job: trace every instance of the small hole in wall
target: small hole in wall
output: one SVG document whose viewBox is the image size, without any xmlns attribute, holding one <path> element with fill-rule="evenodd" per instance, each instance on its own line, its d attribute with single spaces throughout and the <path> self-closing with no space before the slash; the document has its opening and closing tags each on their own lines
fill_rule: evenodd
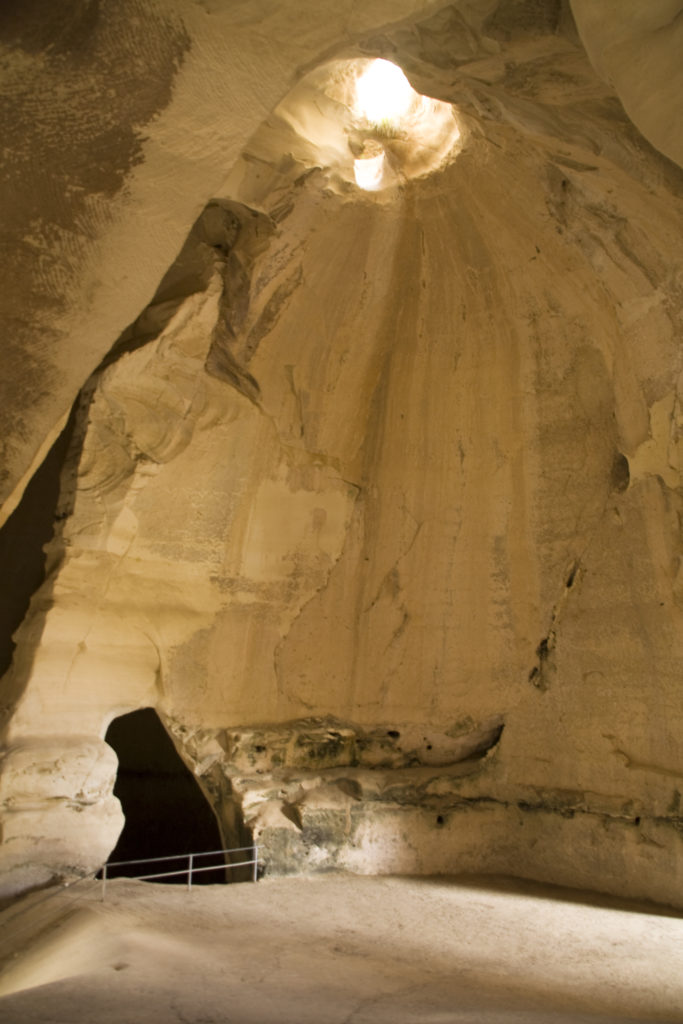
<svg viewBox="0 0 683 1024">
<path fill-rule="evenodd" d="M 400 733 L 398 730 L 390 729 L 391 730 L 387 730 L 387 736 L 391 737 L 392 739 L 396 739 L 400 738 Z"/>
<path fill-rule="evenodd" d="M 639 826 L 641 822 L 641 818 L 640 816 L 636 816 L 634 819 L 634 824 L 637 826 Z"/>
<path fill-rule="evenodd" d="M 437 815 L 436 820 L 436 825 L 439 827 L 443 826 L 445 822 L 444 816 L 442 815 Z"/>
<path fill-rule="evenodd" d="M 628 489 L 630 482 L 630 468 L 628 458 L 622 453 L 617 451 L 614 456 L 610 474 L 610 480 L 611 488 L 620 493 Z"/>
<path fill-rule="evenodd" d="M 433 744 L 429 743 L 426 745 L 426 749 L 429 751 L 433 750 L 432 749 L 432 745 Z"/>
</svg>

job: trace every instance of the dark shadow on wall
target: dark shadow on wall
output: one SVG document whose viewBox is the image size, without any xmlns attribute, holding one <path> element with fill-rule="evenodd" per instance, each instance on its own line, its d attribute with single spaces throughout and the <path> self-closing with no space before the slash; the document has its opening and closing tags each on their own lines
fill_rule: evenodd
<svg viewBox="0 0 683 1024">
<path fill-rule="evenodd" d="M 9 669 L 15 645 L 12 636 L 24 619 L 32 596 L 45 580 L 45 546 L 52 539 L 59 494 L 60 475 L 69 445 L 73 427 L 72 416 L 30 481 L 18 506 L 0 530 L 0 575 L 3 584 L 0 590 L 0 678 Z"/>
<path fill-rule="evenodd" d="M 120 763 L 113 795 L 120 799 L 125 819 L 125 826 L 109 862 L 220 850 L 224 845 L 214 812 L 196 780 L 182 760 L 156 712 L 150 707 L 117 717 L 110 725 L 104 740 L 116 751 Z M 223 883 L 230 880 L 224 867 L 225 857 L 198 858 L 196 867 L 220 866 L 216 870 L 193 874 L 192 884 Z M 108 869 L 108 876 L 137 876 L 146 872 L 172 871 L 186 866 L 180 862 L 154 865 L 137 864 Z M 184 873 L 159 882 L 185 884 L 188 876 Z"/>
<path fill-rule="evenodd" d="M 25 651 L 18 669 L 9 673 L 16 645 L 12 637 L 25 620 L 32 597 L 44 586 L 35 608 L 30 612 L 32 652 L 37 649 L 47 613 L 52 606 L 52 587 L 56 577 L 50 575 L 60 563 L 64 550 L 61 526 L 71 518 L 79 485 L 78 474 L 85 439 L 90 426 L 90 407 L 103 372 L 125 354 L 138 350 L 157 338 L 185 299 L 207 289 L 217 266 L 224 280 L 223 315 L 233 301 L 240 310 L 248 303 L 249 277 L 242 280 L 237 270 L 248 257 L 233 251 L 245 227 L 243 246 L 247 254 L 264 243 L 270 231 L 270 220 L 238 203 L 211 199 L 196 221 L 178 255 L 163 278 L 150 304 L 123 332 L 95 371 L 87 378 L 72 408 L 67 424 L 27 486 L 20 503 L 0 531 L 0 742 L 14 709 L 23 694 L 31 674 L 34 657 Z M 253 379 L 226 351 L 219 351 L 227 327 L 219 335 L 209 371 L 249 395 Z M 46 574 L 45 548 L 48 544 L 49 567 Z M 131 444 L 124 430 L 122 445 Z"/>
</svg>

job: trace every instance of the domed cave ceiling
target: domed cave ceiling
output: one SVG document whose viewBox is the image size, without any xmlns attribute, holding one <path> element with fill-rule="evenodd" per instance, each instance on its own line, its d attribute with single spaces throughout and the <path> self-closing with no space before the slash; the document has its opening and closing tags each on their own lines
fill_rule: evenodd
<svg viewBox="0 0 683 1024">
<path fill-rule="evenodd" d="M 124 821 L 113 790 L 117 759 L 103 737 L 115 716 L 153 706 L 209 799 L 226 838 L 236 822 L 260 843 L 267 871 L 277 873 L 343 868 L 367 873 L 493 871 L 676 903 L 683 902 L 680 529 L 681 333 L 683 306 L 683 179 L 674 132 L 599 40 L 614 4 L 572 5 L 581 38 L 566 4 L 483 3 L 368 5 L 355 24 L 337 14 L 283 26 L 282 14 L 213 3 L 185 8 L 132 2 L 153 45 L 157 87 L 125 107 L 122 79 L 113 76 L 111 119 L 136 126 L 113 141 L 122 161 L 111 182 L 67 166 L 63 180 L 81 219 L 39 240 L 40 210 L 33 210 L 21 259 L 44 261 L 25 288 L 48 287 L 31 323 L 48 327 L 40 350 L 17 369 L 38 390 L 16 388 L 16 431 L 7 430 L 6 511 L 16 508 L 22 479 L 58 433 L 77 388 L 44 579 L 16 635 L 13 662 L 2 682 L 3 742 L 0 781 L 3 889 L 13 892 L 63 874 L 96 870 L 114 846 Z M 65 82 L 64 109 L 95 104 L 104 78 L 87 101 L 76 88 L 85 62 L 113 45 L 114 7 L 73 4 L 74 42 L 11 36 L 9 76 L 26 85 L 29 68 Z M 384 118 L 358 103 L 358 84 L 379 60 L 402 69 L 410 83 L 403 106 Z M 220 83 L 213 74 L 237 41 L 245 52 Z M 661 21 L 645 28 L 659 39 L 672 5 L 661 4 Z"/>
</svg>

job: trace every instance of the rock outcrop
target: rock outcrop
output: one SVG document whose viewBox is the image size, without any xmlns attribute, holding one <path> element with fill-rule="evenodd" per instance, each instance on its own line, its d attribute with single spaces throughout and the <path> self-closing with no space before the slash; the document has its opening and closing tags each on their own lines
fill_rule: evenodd
<svg viewBox="0 0 683 1024">
<path fill-rule="evenodd" d="M 353 37 L 323 53 L 321 28 L 305 42 L 320 58 L 283 99 L 284 57 L 255 132 L 235 132 L 235 159 L 207 203 L 144 313 L 128 312 L 154 273 L 128 292 L 122 311 L 132 323 L 81 391 L 44 583 L 18 633 L 13 667 L 2 683 L 5 714 L 0 862 L 8 891 L 99 865 L 116 842 L 122 819 L 112 794 L 114 762 L 102 738 L 115 715 L 154 706 L 223 821 L 238 819 L 258 840 L 269 872 L 348 868 L 361 872 L 496 871 L 683 905 L 680 537 L 681 321 L 683 314 L 683 172 L 650 146 L 625 115 L 611 87 L 595 74 L 561 4 L 527 17 L 519 4 L 459 5 L 383 26 L 381 4 Z M 363 124 L 344 97 L 363 66 L 377 56 L 400 65 L 439 123 Z M 390 168 L 373 192 L 357 187 L 352 168 L 370 140 Z M 172 210 L 174 227 L 197 199 Z"/>
</svg>

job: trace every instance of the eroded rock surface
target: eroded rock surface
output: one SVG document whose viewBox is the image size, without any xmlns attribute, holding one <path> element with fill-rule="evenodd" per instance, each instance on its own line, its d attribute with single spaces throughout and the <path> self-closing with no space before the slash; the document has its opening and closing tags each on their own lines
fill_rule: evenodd
<svg viewBox="0 0 683 1024">
<path fill-rule="evenodd" d="M 683 3 L 679 0 L 654 0 L 644 5 L 635 0 L 571 0 L 571 5 L 580 34 L 592 62 L 600 74 L 613 85 L 633 122 L 658 149 L 679 164 L 683 164 L 683 132 L 679 117 L 670 115 L 671 109 L 677 109 L 683 85 L 683 65 L 680 58 L 683 47 Z"/>
<path fill-rule="evenodd" d="M 322 59 L 259 127 L 200 217 L 157 293 L 83 391 L 63 479 L 58 531 L 49 551 L 49 575 L 19 632 L 13 669 L 2 685 L 6 711 L 2 864 L 17 888 L 30 876 L 95 868 L 119 829 L 100 740 L 113 716 L 154 705 L 222 819 L 238 816 L 262 845 L 266 868 L 273 873 L 344 867 L 362 872 L 487 870 L 683 903 L 680 540 L 681 319 L 683 315 L 683 174 L 638 135 L 608 85 L 597 77 L 562 9 L 527 20 L 513 3 L 477 15 L 456 5 L 422 19 L 382 27 Z M 354 121 L 337 97 L 340 63 L 387 56 L 404 67 L 415 89 L 451 106 L 458 142 L 421 167 L 408 136 L 373 140 L 391 151 L 393 177 L 377 192 L 365 192 L 352 181 Z M 31 787 L 49 750 L 74 735 L 72 782 L 34 804 Z M 89 853 L 48 839 L 73 835 L 75 812 L 100 831 Z M 95 773 L 85 812 L 74 804 L 88 757 Z"/>
<path fill-rule="evenodd" d="M 0 493 L 0 523 L 13 511 L 31 475 L 59 433 L 80 388 L 124 330 L 150 300 L 189 229 L 257 127 L 292 86 L 302 68 L 378 25 L 398 21 L 432 5 L 424 0 L 370 0 L 350 13 L 345 6 L 215 2 L 189 3 L 184 0 L 64 0 L 57 11 L 51 0 L 36 0 L 31 5 L 5 4 L 0 15 L 3 145 L 3 320 Z"/>
</svg>

